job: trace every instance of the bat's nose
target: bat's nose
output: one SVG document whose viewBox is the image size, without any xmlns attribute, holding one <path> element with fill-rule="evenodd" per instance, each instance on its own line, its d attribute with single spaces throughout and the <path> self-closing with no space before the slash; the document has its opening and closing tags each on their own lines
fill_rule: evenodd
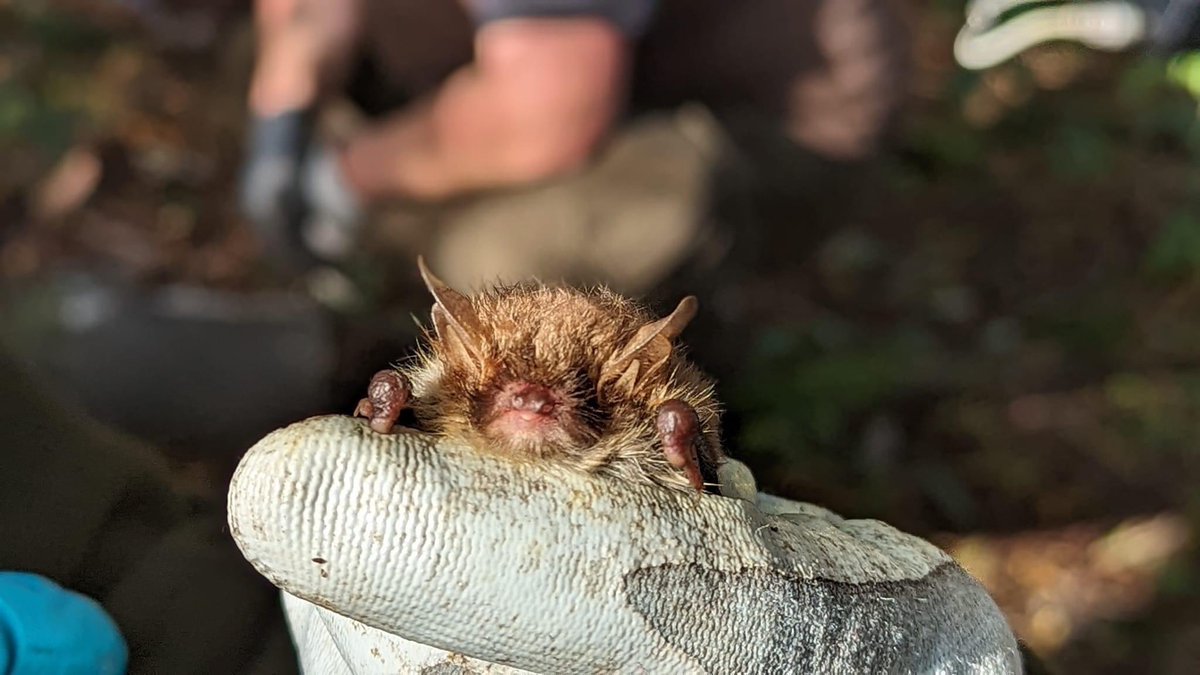
<svg viewBox="0 0 1200 675">
<path fill-rule="evenodd" d="M 503 391 L 499 402 L 501 408 L 539 414 L 549 414 L 554 410 L 556 403 L 554 395 L 547 387 L 537 384 L 525 382 L 512 383 Z"/>
</svg>

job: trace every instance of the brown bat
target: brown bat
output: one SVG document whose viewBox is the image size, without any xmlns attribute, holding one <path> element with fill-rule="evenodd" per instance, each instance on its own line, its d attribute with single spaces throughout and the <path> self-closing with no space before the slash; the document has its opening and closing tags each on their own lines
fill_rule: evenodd
<svg viewBox="0 0 1200 675">
<path fill-rule="evenodd" d="M 404 409 L 411 408 L 420 428 L 511 458 L 557 461 L 580 470 L 679 489 L 717 492 L 717 469 L 726 461 L 717 436 L 719 409 L 711 381 L 686 359 L 674 341 L 695 314 L 698 304 L 694 297 L 684 298 L 669 316 L 657 320 L 641 306 L 606 289 L 583 290 L 531 283 L 500 287 L 467 298 L 440 281 L 418 260 L 421 274 L 435 301 L 432 310 L 433 329 L 418 356 L 409 364 L 377 373 L 355 411 L 377 432 L 389 433 Z"/>
</svg>

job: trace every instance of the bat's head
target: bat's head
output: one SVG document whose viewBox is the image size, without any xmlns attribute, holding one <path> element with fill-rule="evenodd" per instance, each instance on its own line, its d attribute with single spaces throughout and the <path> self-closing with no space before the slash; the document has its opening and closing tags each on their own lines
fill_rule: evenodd
<svg viewBox="0 0 1200 675">
<path fill-rule="evenodd" d="M 655 321 L 637 304 L 605 290 L 583 291 L 567 288 L 528 284 L 499 288 L 468 298 L 437 279 L 421 262 L 421 273 L 435 301 L 432 311 L 433 329 L 428 350 L 440 377 L 423 396 L 429 403 L 416 405 L 418 415 L 444 433 L 482 440 L 490 447 L 519 456 L 577 455 L 595 444 L 598 438 L 625 423 L 622 418 L 649 411 L 654 395 L 671 377 L 672 342 L 696 312 L 696 299 L 687 297 L 670 316 Z"/>
</svg>

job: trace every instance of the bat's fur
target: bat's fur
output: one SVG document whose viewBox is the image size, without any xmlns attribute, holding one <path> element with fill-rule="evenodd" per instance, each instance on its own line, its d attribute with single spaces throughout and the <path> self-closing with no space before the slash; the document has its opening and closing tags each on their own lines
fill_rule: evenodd
<svg viewBox="0 0 1200 675">
<path fill-rule="evenodd" d="M 422 428 L 512 457 L 556 461 L 577 469 L 682 490 L 692 490 L 683 472 L 670 465 L 659 447 L 655 426 L 657 407 L 669 399 L 679 399 L 692 406 L 700 419 L 703 442 L 698 451 L 701 473 L 707 484 L 715 481 L 717 466 L 723 459 L 718 432 L 719 407 L 711 381 L 682 356 L 680 347 L 672 344 L 669 356 L 655 368 L 643 363 L 636 377 L 622 378 L 605 365 L 629 344 L 639 329 L 656 320 L 643 307 L 604 288 L 586 290 L 529 283 L 491 289 L 468 299 L 475 317 L 457 317 L 481 334 L 472 337 L 477 356 L 469 355 L 454 339 L 431 329 L 417 357 L 397 368 L 413 385 L 413 411 Z M 563 432 L 534 444 L 489 432 L 486 425 L 492 400 L 507 382 L 540 383 L 561 398 L 557 422 Z"/>
</svg>

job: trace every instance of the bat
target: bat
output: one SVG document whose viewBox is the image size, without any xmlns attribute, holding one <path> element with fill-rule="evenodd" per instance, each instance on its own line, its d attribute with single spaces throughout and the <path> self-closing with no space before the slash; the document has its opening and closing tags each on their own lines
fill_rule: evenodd
<svg viewBox="0 0 1200 675">
<path fill-rule="evenodd" d="M 530 282 L 495 287 L 467 297 L 435 277 L 422 260 L 417 260 L 421 275 L 434 300 L 431 326 L 415 359 L 375 374 L 354 413 L 378 433 L 390 433 L 403 412 L 410 409 L 418 429 L 461 441 L 478 449 L 520 461 L 554 461 L 581 471 L 687 491 L 721 493 L 720 469 L 728 462 L 719 438 L 719 406 L 712 381 L 687 359 L 677 338 L 699 309 L 696 297 L 685 297 L 669 315 L 658 319 L 639 304 L 602 287 L 587 290 Z"/>
</svg>

